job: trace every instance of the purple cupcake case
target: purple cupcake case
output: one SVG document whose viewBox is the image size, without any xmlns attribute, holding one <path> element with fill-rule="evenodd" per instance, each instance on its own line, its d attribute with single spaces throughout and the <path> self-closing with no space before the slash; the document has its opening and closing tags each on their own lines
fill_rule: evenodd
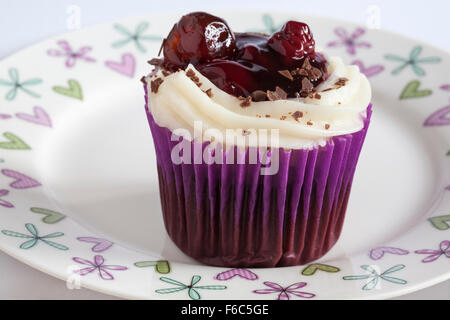
<svg viewBox="0 0 450 320">
<path fill-rule="evenodd" d="M 146 105 L 146 111 L 156 150 L 161 202 L 165 226 L 170 237 L 185 254 L 208 265 L 235 267 L 279 267 L 305 264 L 321 257 L 331 249 L 338 239 L 341 232 L 356 166 L 370 121 L 372 106 L 368 107 L 363 129 L 356 133 L 332 138 L 325 146 L 307 150 L 279 151 L 279 172 L 274 175 L 260 175 L 261 161 L 256 164 L 225 164 L 229 149 L 223 156 L 223 164 L 174 164 L 171 159 L 171 149 L 180 142 L 171 140 L 172 134 L 170 130 L 156 124 Z M 248 158 L 248 150 L 240 156 Z M 190 142 L 192 149 L 197 142 Z M 203 143 L 202 151 L 209 143 Z M 239 154 L 235 146 L 234 153 Z"/>
</svg>

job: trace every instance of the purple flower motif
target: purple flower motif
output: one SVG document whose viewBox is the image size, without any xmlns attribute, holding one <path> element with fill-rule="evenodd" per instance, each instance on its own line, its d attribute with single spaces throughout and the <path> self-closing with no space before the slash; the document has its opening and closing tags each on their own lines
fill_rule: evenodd
<svg viewBox="0 0 450 320">
<path fill-rule="evenodd" d="M 0 190 L 0 206 L 2 206 L 6 208 L 14 208 L 14 205 L 10 202 L 3 199 L 1 199 L 1 197 L 6 196 L 9 194 L 9 190 L 3 189 Z"/>
<path fill-rule="evenodd" d="M 347 47 L 347 52 L 352 55 L 356 55 L 356 48 L 371 48 L 371 44 L 367 42 L 363 41 L 356 41 L 367 32 L 361 28 L 357 28 L 351 35 L 343 28 L 336 28 L 334 32 L 341 39 L 328 43 L 328 47 L 338 47 L 343 46 Z"/>
<path fill-rule="evenodd" d="M 128 268 L 123 266 L 115 265 L 105 265 L 104 263 L 105 261 L 102 255 L 96 255 L 93 262 L 86 259 L 83 259 L 75 256 L 72 260 L 80 264 L 86 265 L 90 266 L 76 271 L 75 272 L 82 276 L 89 274 L 97 270 L 99 276 L 104 280 L 114 280 L 113 275 L 107 270 L 112 270 L 121 271 L 128 270 Z"/>
<path fill-rule="evenodd" d="M 423 263 L 427 263 L 432 262 L 438 259 L 443 255 L 444 255 L 448 258 L 450 258 L 450 241 L 446 240 L 445 240 L 441 242 L 438 250 L 428 249 L 419 250 L 415 251 L 415 253 L 420 254 L 428 254 L 429 256 L 422 260 Z"/>
<path fill-rule="evenodd" d="M 266 281 L 264 284 L 271 289 L 266 289 L 254 290 L 253 292 L 257 294 L 269 294 L 278 293 L 277 300 L 290 300 L 292 295 L 302 298 L 311 298 L 315 297 L 315 294 L 301 291 L 297 290 L 306 286 L 308 283 L 304 282 L 295 283 L 287 287 L 283 287 L 276 283 Z"/>
<path fill-rule="evenodd" d="M 69 68 L 75 66 L 76 60 L 79 59 L 83 60 L 87 62 L 95 62 L 96 60 L 92 58 L 87 56 L 87 53 L 93 49 L 89 46 L 81 47 L 78 51 L 74 51 L 71 47 L 68 42 L 64 40 L 61 40 L 56 43 L 61 47 L 62 50 L 51 49 L 46 52 L 51 56 L 60 57 L 66 57 L 65 65 Z"/>
</svg>

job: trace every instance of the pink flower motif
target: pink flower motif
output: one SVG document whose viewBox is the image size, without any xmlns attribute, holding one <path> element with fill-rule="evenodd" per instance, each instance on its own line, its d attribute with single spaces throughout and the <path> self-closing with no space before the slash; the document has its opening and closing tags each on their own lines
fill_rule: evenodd
<svg viewBox="0 0 450 320">
<path fill-rule="evenodd" d="M 428 254 L 429 256 L 422 260 L 423 263 L 427 263 L 432 262 L 438 259 L 443 255 L 444 255 L 448 258 L 450 258 L 450 241 L 446 240 L 445 240 L 441 242 L 438 250 L 427 249 L 419 250 L 415 251 L 415 253 L 420 254 Z"/>
<path fill-rule="evenodd" d="M 99 255 L 96 255 L 93 262 L 86 259 L 83 259 L 75 256 L 72 260 L 80 264 L 86 265 L 90 266 L 76 271 L 74 272 L 84 276 L 91 273 L 97 271 L 101 279 L 106 280 L 114 280 L 113 276 L 108 270 L 124 271 L 128 269 L 127 267 L 116 265 L 105 265 L 103 256 Z"/>
<path fill-rule="evenodd" d="M 356 48 L 371 48 L 371 44 L 367 42 L 363 41 L 356 41 L 367 32 L 361 28 L 357 28 L 352 34 L 348 34 L 348 32 L 343 28 L 336 28 L 334 32 L 341 39 L 328 43 L 328 47 L 338 47 L 343 46 L 347 47 L 347 52 L 352 55 L 356 55 Z"/>
<path fill-rule="evenodd" d="M 56 43 L 61 47 L 62 50 L 50 49 L 46 52 L 51 56 L 60 57 L 67 57 L 65 64 L 69 69 L 75 65 L 77 59 L 83 60 L 87 62 L 95 62 L 96 60 L 92 58 L 87 56 L 87 53 L 93 49 L 89 46 L 81 47 L 78 51 L 74 51 L 71 47 L 68 42 L 64 40 L 61 40 Z"/>
<path fill-rule="evenodd" d="M 293 295 L 302 298 L 311 298 L 315 297 L 315 294 L 301 291 L 297 290 L 306 286 L 308 284 L 304 282 L 295 283 L 287 287 L 283 287 L 276 283 L 266 281 L 264 284 L 271 289 L 265 289 L 255 290 L 252 292 L 259 294 L 268 294 L 279 293 L 277 300 L 290 300 L 292 294 Z"/>
</svg>

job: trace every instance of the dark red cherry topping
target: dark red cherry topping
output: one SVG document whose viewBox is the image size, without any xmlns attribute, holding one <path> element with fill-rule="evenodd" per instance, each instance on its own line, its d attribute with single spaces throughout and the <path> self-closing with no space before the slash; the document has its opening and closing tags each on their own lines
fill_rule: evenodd
<svg viewBox="0 0 450 320">
<path fill-rule="evenodd" d="M 285 58 L 288 63 L 295 63 L 295 60 L 301 60 L 307 57 L 314 60 L 315 54 L 315 42 L 308 25 L 304 23 L 293 21 L 289 21 L 284 25 L 280 31 L 273 34 L 268 41 L 268 46 Z"/>
<path fill-rule="evenodd" d="M 219 58 L 225 59 L 231 57 L 234 53 L 236 45 L 234 35 L 225 21 L 220 18 L 214 16 L 203 12 L 195 12 L 182 17 L 179 22 L 174 25 L 168 36 L 164 41 L 163 45 L 164 59 L 166 66 L 174 68 L 185 68 L 189 63 L 196 64 Z"/>
<path fill-rule="evenodd" d="M 194 65 L 196 69 L 221 89 L 237 97 L 245 97 L 252 96 L 255 92 L 281 90 L 285 92 L 288 97 L 305 96 L 310 95 L 316 86 L 322 82 L 327 77 L 326 60 L 321 54 L 315 52 L 315 41 L 308 25 L 294 21 L 288 21 L 279 32 L 269 35 L 257 33 L 238 33 L 234 34 L 223 19 L 201 12 L 196 12 L 183 16 L 173 28 L 163 44 L 164 54 L 163 66 L 171 71 L 175 71 L 180 68 L 184 69 L 190 63 Z"/>
</svg>

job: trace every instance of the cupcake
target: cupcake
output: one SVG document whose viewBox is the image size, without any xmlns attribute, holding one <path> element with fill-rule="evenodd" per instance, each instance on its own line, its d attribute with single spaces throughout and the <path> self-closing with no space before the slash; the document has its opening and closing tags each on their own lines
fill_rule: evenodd
<svg viewBox="0 0 450 320">
<path fill-rule="evenodd" d="M 369 82 L 356 66 L 346 66 L 340 58 L 330 57 L 316 48 L 309 26 L 301 22 L 289 21 L 277 32 L 271 35 L 255 33 L 234 33 L 223 19 L 203 12 L 196 12 L 184 16 L 176 23 L 162 44 L 163 57 L 150 60 L 153 71 L 143 78 L 146 102 L 145 109 L 156 149 L 160 194 L 164 223 L 169 236 L 185 254 L 208 265 L 234 267 L 279 267 L 305 264 L 321 257 L 331 249 L 341 233 L 355 169 L 370 121 L 371 111 L 371 88 Z"/>
</svg>

